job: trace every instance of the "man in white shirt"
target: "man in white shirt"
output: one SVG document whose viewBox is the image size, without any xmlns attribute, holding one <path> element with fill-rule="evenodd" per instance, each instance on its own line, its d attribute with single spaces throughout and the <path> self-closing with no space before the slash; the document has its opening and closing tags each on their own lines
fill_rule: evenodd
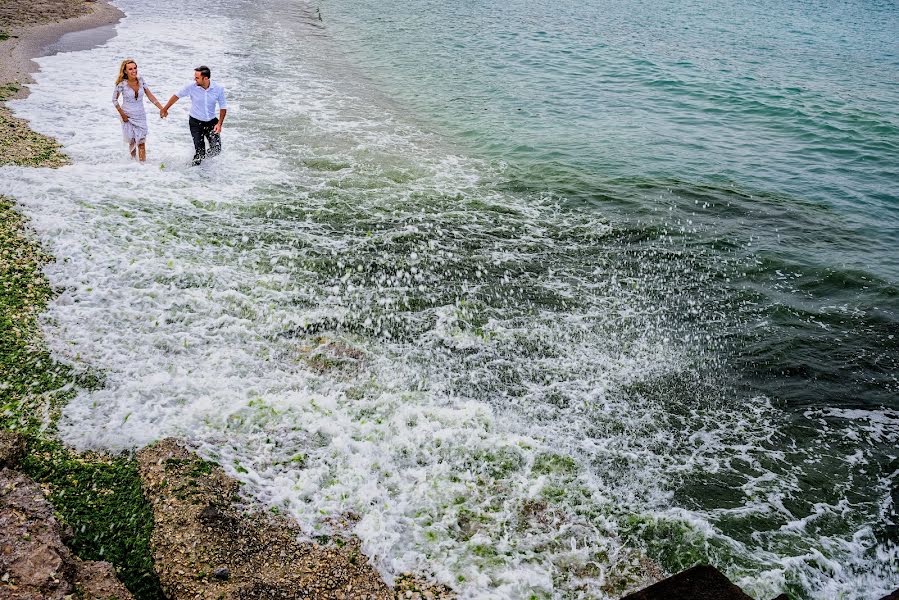
<svg viewBox="0 0 899 600">
<path fill-rule="evenodd" d="M 220 134 L 227 110 L 227 104 L 224 94 L 224 88 L 210 79 L 211 72 L 208 66 L 200 66 L 195 69 L 194 74 L 195 83 L 188 85 L 171 97 L 167 103 L 160 111 L 160 116 L 165 119 L 168 114 L 168 109 L 182 97 L 189 96 L 191 103 L 189 125 L 195 148 L 195 154 L 193 160 L 193 165 L 199 165 L 204 158 L 218 155 L 221 151 L 221 141 Z M 217 103 L 219 108 L 219 116 L 215 117 L 215 109 Z M 206 151 L 205 141 L 209 142 L 210 150 Z"/>
</svg>

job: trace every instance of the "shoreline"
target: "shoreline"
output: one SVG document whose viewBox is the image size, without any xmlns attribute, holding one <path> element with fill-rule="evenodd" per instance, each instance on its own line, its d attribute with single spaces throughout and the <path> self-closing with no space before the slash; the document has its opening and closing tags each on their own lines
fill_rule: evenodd
<svg viewBox="0 0 899 600">
<path fill-rule="evenodd" d="M 0 478 L 6 483 L 0 491 L 0 541 L 5 549 L 0 559 L 0 571 L 4 572 L 0 593 L 3 598 L 74 597 L 96 600 L 164 599 L 153 568 L 149 545 L 152 514 L 147 501 L 142 498 L 133 458 L 78 455 L 53 439 L 53 421 L 76 387 L 97 384 L 54 360 L 47 348 L 37 319 L 55 295 L 41 269 L 53 259 L 32 237 L 27 219 L 17 208 L 15 198 L 0 197 L 0 363 L 0 406 Z M 56 168 L 70 163 L 57 140 L 33 131 L 28 122 L 13 115 L 5 100 L 26 97 L 39 65 L 32 59 L 68 49 L 61 43 L 67 34 L 107 27 L 104 39 L 94 38 L 99 45 L 115 35 L 114 25 L 125 15 L 105 0 L 87 5 L 79 0 L 39 0 L 27 6 L 8 0 L 0 1 L 0 165 Z"/>
<path fill-rule="evenodd" d="M 87 49 L 103 43 L 115 35 L 115 26 L 125 14 L 106 0 L 93 0 L 82 2 L 78 0 L 43 0 L 27 6 L 12 0 L 0 0 L 0 166 L 7 165 L 50 167 L 59 167 L 69 163 L 57 140 L 32 130 L 28 122 L 15 116 L 6 104 L 6 100 L 26 98 L 30 92 L 29 85 L 35 83 L 31 75 L 40 69 L 34 58 L 77 49 Z"/>
<path fill-rule="evenodd" d="M 60 9 L 41 16 L 47 20 L 37 23 L 28 23 L 35 17 L 23 10 L 0 21 L 0 33 L 9 37 L 0 41 L 0 87 L 16 86 L 16 90 L 0 100 L 26 98 L 30 91 L 26 86 L 35 82 L 31 75 L 39 70 L 39 66 L 33 59 L 61 52 L 88 49 L 104 43 L 114 35 L 114 26 L 126 15 L 107 0 L 94 0 L 81 6 L 88 11 L 76 16 L 69 16 L 75 8 L 71 4 L 59 3 Z M 77 38 L 81 43 L 74 45 L 60 45 L 67 34 L 88 34 Z M 92 30 L 99 30 L 96 36 L 91 36 Z M 2 4 L 8 4 L 11 0 L 4 0 Z"/>
</svg>

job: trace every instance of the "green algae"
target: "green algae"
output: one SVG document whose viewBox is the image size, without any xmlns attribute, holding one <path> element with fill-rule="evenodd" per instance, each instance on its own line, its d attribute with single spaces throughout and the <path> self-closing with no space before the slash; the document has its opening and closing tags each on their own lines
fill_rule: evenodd
<svg viewBox="0 0 899 600">
<path fill-rule="evenodd" d="M 73 536 L 68 545 L 83 560 L 106 560 L 113 564 L 119 577 L 138 600 L 160 600 L 164 597 L 153 567 L 150 540 L 153 524 L 152 511 L 143 493 L 135 459 L 128 456 L 113 457 L 90 454 L 79 454 L 65 447 L 52 437 L 60 410 L 79 388 L 91 388 L 100 385 L 101 379 L 94 374 L 81 373 L 55 360 L 46 348 L 38 324 L 38 317 L 53 296 L 53 291 L 40 269 L 51 259 L 27 233 L 25 220 L 14 208 L 12 200 L 0 196 L 0 428 L 24 435 L 28 451 L 20 469 L 43 486 L 62 523 L 71 527 Z"/>
<path fill-rule="evenodd" d="M 69 159 L 62 151 L 61 146 L 56 140 L 33 131 L 28 126 L 27 122 L 13 116 L 11 112 L 7 107 L 0 104 L 0 165 L 10 165 L 40 167 L 57 167 L 69 164 Z M 11 89 L 16 86 L 6 86 L 0 96 L 5 97 L 11 96 Z"/>
<path fill-rule="evenodd" d="M 71 368 L 55 361 L 44 346 L 38 327 L 37 316 L 46 306 L 52 296 L 52 289 L 40 270 L 51 258 L 32 240 L 26 235 L 24 219 L 15 211 L 11 199 L 0 197 L 0 374 L 0 427 L 27 435 L 38 435 L 53 424 L 61 408 L 74 392 L 75 386 L 90 387 L 99 383 L 97 376 L 78 373 Z"/>
<path fill-rule="evenodd" d="M 150 542 L 153 526 L 152 510 L 144 497 L 136 462 L 131 456 L 112 457 L 97 455 L 81 455 L 66 448 L 59 442 L 32 437 L 28 442 L 28 453 L 21 466 L 22 471 L 44 486 L 60 520 L 72 528 L 74 535 L 67 544 L 74 553 L 84 560 L 104 560 L 113 564 L 120 579 L 139 600 L 163 600 L 164 596 L 154 570 Z"/>
<path fill-rule="evenodd" d="M 546 453 L 542 453 L 535 458 L 532 469 L 533 473 L 540 475 L 558 474 L 571 476 L 576 472 L 577 466 L 574 460 L 570 457 L 558 454 Z"/>
<path fill-rule="evenodd" d="M 5 101 L 13 97 L 22 89 L 18 84 L 9 83 L 4 85 L 0 85 L 0 102 Z M 0 41 L 2 41 L 9 38 L 9 35 L 5 38 L 3 37 L 4 33 L 0 31 Z"/>
</svg>

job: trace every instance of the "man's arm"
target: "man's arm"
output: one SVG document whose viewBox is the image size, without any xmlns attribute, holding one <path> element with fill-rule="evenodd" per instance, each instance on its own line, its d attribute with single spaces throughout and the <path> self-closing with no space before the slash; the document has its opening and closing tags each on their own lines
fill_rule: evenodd
<svg viewBox="0 0 899 600">
<path fill-rule="evenodd" d="M 219 118 L 217 123 L 214 127 L 214 131 L 217 135 L 221 133 L 222 125 L 228 110 L 224 108 L 220 108 L 219 113 Z"/>
<path fill-rule="evenodd" d="M 179 95 L 173 95 L 168 101 L 165 106 L 160 109 L 160 114 L 161 118 L 166 118 L 168 113 L 168 109 L 179 100 Z"/>
<path fill-rule="evenodd" d="M 218 88 L 218 96 L 217 101 L 219 108 L 219 119 L 214 129 L 215 134 L 220 134 L 222 127 L 222 125 L 226 115 L 228 106 L 225 96 L 224 88 L 220 86 Z"/>
</svg>

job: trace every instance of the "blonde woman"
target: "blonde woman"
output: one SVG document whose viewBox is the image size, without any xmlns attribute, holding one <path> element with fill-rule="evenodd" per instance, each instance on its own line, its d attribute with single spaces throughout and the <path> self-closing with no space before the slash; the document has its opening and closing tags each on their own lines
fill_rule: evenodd
<svg viewBox="0 0 899 600">
<path fill-rule="evenodd" d="M 127 59 L 122 62 L 119 70 L 113 95 L 113 103 L 121 118 L 123 135 L 129 146 L 129 151 L 132 158 L 138 158 L 142 163 L 146 158 L 145 143 L 148 131 L 144 100 L 145 95 L 156 107 L 161 109 L 161 104 L 153 94 L 142 77 L 138 76 L 138 68 L 136 62 L 132 59 Z M 123 101 L 120 105 L 119 101 L 120 96 Z"/>
</svg>

